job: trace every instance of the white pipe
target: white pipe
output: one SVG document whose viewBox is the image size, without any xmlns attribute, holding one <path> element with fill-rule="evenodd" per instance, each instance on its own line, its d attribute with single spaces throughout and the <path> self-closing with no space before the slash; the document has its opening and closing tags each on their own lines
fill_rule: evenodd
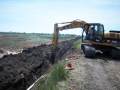
<svg viewBox="0 0 120 90">
<path fill-rule="evenodd" d="M 43 75 L 33 83 L 27 90 L 30 90 L 41 78 L 45 77 L 45 75 Z"/>
</svg>

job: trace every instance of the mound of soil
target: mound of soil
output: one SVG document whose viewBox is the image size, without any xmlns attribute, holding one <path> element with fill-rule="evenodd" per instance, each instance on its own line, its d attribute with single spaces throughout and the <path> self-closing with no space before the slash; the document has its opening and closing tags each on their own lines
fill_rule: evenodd
<svg viewBox="0 0 120 90">
<path fill-rule="evenodd" d="M 42 75 L 49 69 L 50 65 L 49 57 L 48 56 L 48 52 L 51 52 L 52 46 L 51 44 L 47 45 L 45 44 L 43 45 L 42 45 L 35 47 L 26 49 L 28 50 L 23 50 L 23 52 L 19 54 L 13 55 L 12 54 L 3 56 L 0 60 L 0 90 L 19 90 L 21 86 L 22 82 L 21 81 L 21 75 L 23 72 L 27 73 L 27 87 L 31 85 L 36 79 Z M 58 44 L 59 50 L 55 58 L 56 58 L 56 62 L 61 59 L 63 55 L 72 47 L 73 43 L 77 41 L 79 38 L 75 39 L 74 39 L 66 41 L 61 42 Z"/>
</svg>

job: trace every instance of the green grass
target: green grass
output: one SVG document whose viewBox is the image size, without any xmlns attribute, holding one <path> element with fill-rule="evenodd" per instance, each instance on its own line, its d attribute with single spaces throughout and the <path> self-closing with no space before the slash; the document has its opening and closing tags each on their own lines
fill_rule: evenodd
<svg viewBox="0 0 120 90">
<path fill-rule="evenodd" d="M 48 77 L 46 81 L 45 80 L 41 83 L 36 86 L 36 90 L 58 90 L 57 85 L 59 81 L 65 80 L 68 76 L 69 73 L 64 69 L 65 63 L 66 62 L 61 62 L 63 63 L 56 64 L 53 66 L 50 72 L 50 76 Z"/>
<path fill-rule="evenodd" d="M 81 43 L 83 42 L 79 41 L 73 44 L 73 48 L 80 49 Z"/>
</svg>

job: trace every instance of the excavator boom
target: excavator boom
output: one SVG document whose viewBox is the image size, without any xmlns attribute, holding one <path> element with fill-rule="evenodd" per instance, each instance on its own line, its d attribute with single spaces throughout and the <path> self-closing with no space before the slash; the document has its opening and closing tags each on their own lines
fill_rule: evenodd
<svg viewBox="0 0 120 90">
<path fill-rule="evenodd" d="M 70 29 L 79 28 L 83 28 L 86 23 L 85 21 L 78 21 L 74 20 L 76 21 L 68 22 L 58 23 L 54 24 L 54 32 L 52 41 L 53 47 L 54 50 L 57 46 L 58 44 L 58 37 L 59 31 Z M 63 26 L 62 27 L 58 27 L 58 24 L 68 24 Z M 86 29 L 85 28 L 85 30 L 86 30 Z"/>
</svg>

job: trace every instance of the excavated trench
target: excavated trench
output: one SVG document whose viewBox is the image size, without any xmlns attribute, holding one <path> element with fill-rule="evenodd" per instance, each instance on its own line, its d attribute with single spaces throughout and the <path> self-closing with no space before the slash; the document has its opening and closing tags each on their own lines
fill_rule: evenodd
<svg viewBox="0 0 120 90">
<path fill-rule="evenodd" d="M 0 60 L 0 90 L 20 90 L 22 85 L 21 76 L 21 75 L 24 71 L 27 75 L 27 87 L 28 87 L 38 78 L 46 72 L 47 72 L 50 66 L 50 62 L 48 53 L 51 52 L 52 46 L 51 44 L 47 45 L 46 44 L 42 45 L 35 47 L 26 49 L 28 50 L 23 50 L 23 52 L 19 54 L 14 55 L 10 54 L 11 55 L 4 55 Z M 58 46 L 59 48 L 59 50 L 55 58 L 56 62 L 59 60 L 61 60 L 62 56 L 72 47 L 73 43 L 77 41 L 80 38 L 76 38 L 76 39 L 69 40 L 67 41 L 59 42 Z"/>
</svg>

